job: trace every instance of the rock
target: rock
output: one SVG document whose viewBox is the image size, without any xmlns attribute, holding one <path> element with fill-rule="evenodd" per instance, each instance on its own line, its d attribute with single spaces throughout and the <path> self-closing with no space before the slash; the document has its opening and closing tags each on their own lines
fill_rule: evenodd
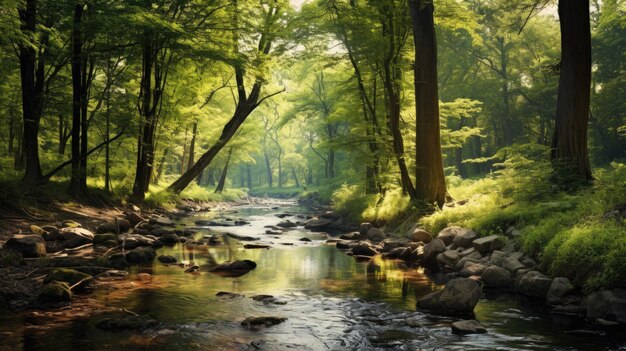
<svg viewBox="0 0 626 351">
<path fill-rule="evenodd" d="M 252 241 L 259 240 L 259 238 L 248 236 L 240 235 L 232 233 L 226 233 L 227 236 L 241 241 Z"/>
<path fill-rule="evenodd" d="M 554 307 L 550 312 L 554 314 L 558 314 L 563 315 L 577 317 L 585 317 L 587 313 L 587 307 L 579 304 L 572 304 L 568 305 L 559 305 Z"/>
<path fill-rule="evenodd" d="M 100 234 L 107 233 L 114 233 L 118 234 L 127 232 L 131 227 L 131 223 L 127 219 L 119 218 L 114 218 L 104 223 L 97 227 L 96 232 Z"/>
<path fill-rule="evenodd" d="M 596 322 L 602 322 L 600 320 L 622 324 L 626 324 L 626 289 L 616 289 L 612 290 L 605 290 L 593 293 L 586 298 L 587 314 L 587 319 Z"/>
<path fill-rule="evenodd" d="M 436 257 L 437 261 L 438 261 L 444 265 L 451 267 L 454 267 L 459 260 L 460 260 L 460 256 L 458 252 L 455 250 L 447 250 L 442 253 L 438 254 Z"/>
<path fill-rule="evenodd" d="M 256 268 L 256 263 L 252 261 L 248 260 L 237 260 L 233 261 L 228 261 L 218 265 L 210 269 L 211 272 L 221 274 L 227 276 L 232 276 L 234 277 L 243 275 Z"/>
<path fill-rule="evenodd" d="M 328 228 L 331 227 L 334 222 L 332 220 L 320 218 L 314 218 L 304 223 L 304 228 L 309 229 L 312 231 L 323 231 Z"/>
<path fill-rule="evenodd" d="M 71 220 L 65 220 L 61 222 L 61 227 L 66 228 L 81 228 L 82 226 L 81 224 L 75 221 Z"/>
<path fill-rule="evenodd" d="M 53 241 L 58 239 L 59 230 L 57 227 L 50 225 L 40 227 L 44 230 L 44 232 L 43 236 L 46 241 Z"/>
<path fill-rule="evenodd" d="M 446 246 L 452 244 L 454 240 L 457 236 L 460 236 L 465 234 L 468 232 L 474 232 L 470 230 L 456 226 L 452 226 L 446 228 L 439 232 L 436 238 L 442 240 Z"/>
<path fill-rule="evenodd" d="M 360 232 L 353 232 L 349 233 L 345 233 L 340 235 L 339 238 L 343 240 L 362 240 L 365 236 L 366 235 L 362 235 Z"/>
<path fill-rule="evenodd" d="M 468 262 L 475 263 L 480 263 L 479 260 L 472 258 L 466 257 L 462 257 L 457 263 L 454 268 L 455 271 L 459 271 L 463 269 Z"/>
<path fill-rule="evenodd" d="M 48 234 L 44 229 L 36 225 L 30 225 L 29 228 L 31 233 L 44 237 Z"/>
<path fill-rule="evenodd" d="M 373 228 L 373 225 L 370 223 L 365 222 L 367 223 L 361 223 L 359 227 L 358 231 L 362 236 L 366 236 L 369 230 Z"/>
<path fill-rule="evenodd" d="M 371 257 L 371 256 L 378 254 L 378 252 L 372 245 L 367 242 L 363 241 L 362 241 L 351 247 L 352 248 L 352 252 L 354 255 Z"/>
<path fill-rule="evenodd" d="M 373 228 L 369 229 L 365 237 L 373 242 L 377 243 L 381 241 L 386 237 L 383 231 L 379 228 Z"/>
<path fill-rule="evenodd" d="M 502 262 L 502 267 L 508 270 L 512 273 L 514 274 L 519 270 L 525 268 L 526 268 L 519 260 L 513 257 L 505 258 Z"/>
<path fill-rule="evenodd" d="M 246 249 L 269 249 L 270 247 L 270 245 L 264 244 L 245 244 L 244 247 Z"/>
<path fill-rule="evenodd" d="M 160 227 L 155 227 L 151 229 L 150 228 L 149 234 L 154 236 L 156 237 L 160 237 L 166 234 L 169 234 L 174 232 L 171 230 Z"/>
<path fill-rule="evenodd" d="M 335 244 L 336 248 L 342 250 L 347 250 L 351 248 L 353 244 L 353 243 L 345 241 L 337 241 Z"/>
<path fill-rule="evenodd" d="M 510 271 L 504 268 L 494 265 L 492 265 L 484 269 L 481 277 L 485 287 L 490 288 L 511 288 L 513 285 L 513 280 L 512 275 Z"/>
<path fill-rule="evenodd" d="M 192 265 L 190 266 L 183 271 L 186 273 L 192 273 L 198 271 L 200 268 L 200 266 L 196 265 Z"/>
<path fill-rule="evenodd" d="M 155 259 L 156 253 L 154 249 L 150 247 L 139 247 L 135 249 L 126 253 L 125 257 L 127 262 L 131 264 L 141 264 L 151 262 Z"/>
<path fill-rule="evenodd" d="M 484 271 L 484 270 L 488 267 L 480 263 L 467 262 L 464 266 L 458 273 L 459 276 L 463 277 L 480 276 Z"/>
<path fill-rule="evenodd" d="M 520 260 L 520 262 L 526 267 L 531 268 L 531 269 L 536 267 L 537 265 L 536 261 L 530 258 L 526 257 L 525 257 Z"/>
<path fill-rule="evenodd" d="M 96 276 L 96 278 L 101 279 L 109 279 L 124 278 L 128 276 L 128 272 L 123 270 L 108 270 L 106 271 L 101 273 Z"/>
<path fill-rule="evenodd" d="M 431 293 L 418 300 L 417 304 L 417 308 L 429 311 L 437 314 L 448 315 L 458 315 L 471 314 L 474 308 L 478 302 L 482 294 L 482 290 L 478 283 L 472 279 L 462 278 L 456 278 L 449 281 L 443 289 Z"/>
<path fill-rule="evenodd" d="M 472 247 L 473 248 L 470 248 L 460 251 L 459 254 L 462 258 L 466 258 L 475 259 L 477 260 L 483 257 L 482 256 L 477 250 Z"/>
<path fill-rule="evenodd" d="M 147 220 L 137 212 L 130 212 L 126 214 L 125 217 L 133 227 L 137 226 L 139 223 L 143 222 L 147 222 Z"/>
<path fill-rule="evenodd" d="M 388 238 L 383 240 L 380 244 L 382 253 L 383 252 L 387 252 L 392 250 L 393 249 L 401 247 L 408 247 L 409 243 L 410 242 L 406 239 Z"/>
<path fill-rule="evenodd" d="M 114 247 L 118 245 L 117 236 L 114 234 L 96 234 L 93 239 L 93 243 L 94 245 L 98 245 L 110 247 Z"/>
<path fill-rule="evenodd" d="M 504 242 L 499 236 L 495 235 L 489 236 L 477 239 L 472 242 L 473 247 L 477 250 L 483 254 L 494 251 L 494 250 L 498 250 L 504 247 Z"/>
<path fill-rule="evenodd" d="M 155 217 L 157 218 L 150 219 L 149 222 L 151 224 L 157 224 L 161 226 L 166 226 L 171 227 L 175 226 L 175 222 L 172 219 L 164 217 Z"/>
<path fill-rule="evenodd" d="M 277 325 L 286 321 L 287 318 L 276 317 L 270 316 L 264 316 L 260 317 L 249 317 L 245 319 L 241 322 L 241 325 L 246 328 L 255 330 L 263 327 L 267 327 Z"/>
<path fill-rule="evenodd" d="M 129 265 L 125 255 L 121 253 L 115 253 L 108 258 L 107 261 L 108 266 L 112 267 L 116 269 L 126 269 Z"/>
<path fill-rule="evenodd" d="M 425 245 L 423 251 L 423 255 L 424 267 L 433 270 L 438 270 L 437 255 L 447 250 L 443 241 L 439 239 L 435 239 Z"/>
<path fill-rule="evenodd" d="M 168 245 L 173 245 L 181 241 L 178 235 L 174 233 L 167 233 L 160 237 L 160 239 L 159 239 L 163 244 Z"/>
<path fill-rule="evenodd" d="M 283 221 L 277 224 L 276 226 L 283 228 L 292 228 L 297 227 L 297 224 L 294 223 L 288 220 L 284 221 Z"/>
<path fill-rule="evenodd" d="M 426 244 L 432 241 L 432 234 L 429 232 L 425 230 L 420 228 L 416 228 L 411 234 L 410 236 L 411 240 L 416 242 L 420 242 L 420 241 Z"/>
<path fill-rule="evenodd" d="M 506 252 L 499 250 L 494 250 L 491 254 L 490 258 L 490 262 L 495 265 L 502 266 L 504 260 L 509 257 L 508 256 Z"/>
<path fill-rule="evenodd" d="M 276 299 L 274 296 L 261 294 L 262 295 L 256 295 L 251 297 L 252 300 L 261 302 L 265 304 L 269 304 L 284 305 L 288 302 L 284 301 L 281 301 Z"/>
<path fill-rule="evenodd" d="M 574 288 L 569 279 L 564 277 L 555 277 L 552 281 L 546 296 L 546 303 L 552 306 L 559 305 L 563 303 L 563 297 L 573 292 Z"/>
<path fill-rule="evenodd" d="M 467 248 L 472 247 L 472 243 L 476 238 L 477 240 L 478 236 L 474 231 L 470 230 L 466 230 L 460 234 L 456 235 L 453 240 L 453 243 L 458 247 Z"/>
<path fill-rule="evenodd" d="M 0 267 L 10 267 L 14 266 L 23 265 L 25 262 L 22 255 L 17 251 L 9 249 L 0 249 Z"/>
<path fill-rule="evenodd" d="M 451 327 L 453 334 L 480 334 L 488 332 L 480 323 L 475 320 L 460 320 L 452 323 Z"/>
<path fill-rule="evenodd" d="M 55 268 L 46 275 L 43 282 L 46 284 L 51 283 L 55 281 L 67 283 L 70 286 L 80 283 L 79 287 L 84 287 L 88 285 L 94 278 L 90 275 L 73 269 L 65 268 Z"/>
<path fill-rule="evenodd" d="M 159 262 L 167 264 L 172 263 L 176 263 L 177 261 L 178 260 L 174 257 L 169 255 L 159 255 L 158 258 Z"/>
<path fill-rule="evenodd" d="M 299 239 L 299 241 L 306 242 L 312 242 L 312 240 L 311 239 L 306 237 L 303 237 Z"/>
<path fill-rule="evenodd" d="M 94 238 L 94 234 L 90 231 L 86 229 L 78 227 L 70 227 L 61 229 L 59 233 L 59 238 L 62 242 L 63 246 L 67 248 L 73 248 L 92 243 Z"/>
<path fill-rule="evenodd" d="M 552 283 L 552 279 L 548 277 L 537 271 L 530 271 L 525 274 L 517 281 L 515 285 L 518 292 L 523 295 L 542 298 L 546 298 L 547 293 Z"/>
<path fill-rule="evenodd" d="M 405 250 L 410 250 L 409 248 L 403 247 L 398 247 L 384 253 L 382 257 L 386 259 L 396 259 L 403 258 L 404 253 L 405 255 Z"/>
<path fill-rule="evenodd" d="M 216 293 L 216 296 L 224 298 L 241 298 L 245 297 L 244 295 L 230 292 L 219 291 L 221 292 Z"/>
<path fill-rule="evenodd" d="M 44 304 L 53 303 L 51 304 L 62 302 L 70 302 L 73 295 L 68 284 L 64 282 L 54 281 L 45 285 L 39 293 L 37 297 L 37 301 Z"/>
<path fill-rule="evenodd" d="M 133 315 L 116 318 L 106 318 L 100 321 L 96 325 L 96 327 L 103 330 L 138 330 L 145 329 L 158 326 L 159 322 L 151 318 Z"/>
<path fill-rule="evenodd" d="M 27 258 L 36 258 L 46 256 L 46 251 L 45 240 L 41 236 L 37 235 L 26 235 L 16 234 L 11 238 L 4 244 L 3 248 L 15 251 L 20 253 L 22 257 Z"/>
</svg>

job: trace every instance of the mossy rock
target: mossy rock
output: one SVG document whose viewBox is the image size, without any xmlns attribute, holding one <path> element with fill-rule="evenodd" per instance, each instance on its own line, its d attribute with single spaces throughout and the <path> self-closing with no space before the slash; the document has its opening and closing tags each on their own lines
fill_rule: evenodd
<svg viewBox="0 0 626 351">
<path fill-rule="evenodd" d="M 0 267 L 8 267 L 20 265 L 24 264 L 25 262 L 22 256 L 19 252 L 13 250 L 7 249 L 0 249 Z"/>
<path fill-rule="evenodd" d="M 106 266 L 112 267 L 116 269 L 125 269 L 129 267 L 129 264 L 124 254 L 120 253 L 116 253 L 107 258 L 106 263 L 105 261 Z"/>
<path fill-rule="evenodd" d="M 62 225 L 62 227 L 77 228 L 81 228 L 82 226 L 81 224 L 75 221 L 71 220 L 66 220 L 61 223 Z"/>
<path fill-rule="evenodd" d="M 73 295 L 68 284 L 63 282 L 54 281 L 50 283 L 45 285 L 40 292 L 37 298 L 38 302 L 43 303 L 49 303 L 70 302 Z"/>
<path fill-rule="evenodd" d="M 93 243 L 94 245 L 98 245 L 110 247 L 114 247 L 118 245 L 117 239 L 117 235 L 113 234 L 97 234 L 94 236 Z"/>
<path fill-rule="evenodd" d="M 91 275 L 73 269 L 65 268 L 56 268 L 49 272 L 44 279 L 44 285 L 55 281 L 68 283 L 70 287 L 76 284 L 81 281 L 83 281 L 80 286 L 83 287 L 87 285 L 89 281 L 93 279 Z"/>
</svg>

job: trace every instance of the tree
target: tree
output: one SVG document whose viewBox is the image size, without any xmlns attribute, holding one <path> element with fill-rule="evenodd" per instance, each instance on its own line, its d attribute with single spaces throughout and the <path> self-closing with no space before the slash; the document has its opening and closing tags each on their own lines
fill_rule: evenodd
<svg viewBox="0 0 626 351">
<path fill-rule="evenodd" d="M 591 41 L 589 7 L 589 0 L 559 0 L 558 9 L 561 32 L 561 52 L 560 72 L 555 127 L 552 142 L 551 158 L 557 167 L 564 167 L 571 170 L 576 176 L 584 181 L 593 179 L 588 155 L 587 134 L 589 115 L 591 76 Z"/>
<path fill-rule="evenodd" d="M 414 82 L 415 86 L 416 126 L 416 158 L 415 199 L 437 204 L 441 208 L 445 201 L 446 189 L 441 150 L 438 91 L 437 80 L 437 51 L 433 12 L 434 8 L 433 3 L 422 0 L 410 0 L 409 4 L 411 13 L 415 52 Z"/>
</svg>

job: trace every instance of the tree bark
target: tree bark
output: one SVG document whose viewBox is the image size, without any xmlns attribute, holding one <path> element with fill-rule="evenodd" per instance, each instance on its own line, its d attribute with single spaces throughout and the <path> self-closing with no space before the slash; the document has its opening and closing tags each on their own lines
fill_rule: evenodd
<svg viewBox="0 0 626 351">
<path fill-rule="evenodd" d="M 292 175 L 294 179 L 297 189 L 298 187 L 299 189 L 300 185 L 297 175 L 297 173 L 294 167 L 292 167 Z"/>
<path fill-rule="evenodd" d="M 251 168 L 250 164 L 247 164 L 246 167 L 247 183 L 247 187 L 250 191 L 252 188 L 252 177 Z"/>
<path fill-rule="evenodd" d="M 409 3 L 412 20 L 416 57 L 414 73 L 415 87 L 416 119 L 416 177 L 414 199 L 431 203 L 435 203 L 441 208 L 445 202 L 446 188 L 440 141 L 440 128 L 437 77 L 437 52 L 433 13 L 434 9 L 433 3 L 422 0 L 410 0 Z"/>
<path fill-rule="evenodd" d="M 192 167 L 195 162 L 194 160 L 195 146 L 197 131 L 197 121 L 194 121 L 194 123 L 192 129 L 192 136 L 189 149 L 189 158 L 187 168 L 187 172 Z"/>
<path fill-rule="evenodd" d="M 81 31 L 80 27 L 84 8 L 82 4 L 76 3 L 74 7 L 74 11 L 72 37 L 72 52 L 71 65 L 72 87 L 72 111 L 71 168 L 71 175 L 69 191 L 74 197 L 80 196 L 82 192 L 81 185 L 81 143 L 82 120 L 83 94 L 83 74 L 82 45 Z"/>
<path fill-rule="evenodd" d="M 271 166 L 270 161 L 268 154 L 266 150 L 264 150 L 264 156 L 266 168 L 267 180 L 268 185 L 270 189 L 273 187 L 273 179 Z"/>
<path fill-rule="evenodd" d="M 217 186 L 215 190 L 215 193 L 221 193 L 224 189 L 227 174 L 230 160 L 232 155 L 232 148 L 229 148 L 227 158 L 224 166 Z"/>
<path fill-rule="evenodd" d="M 588 154 L 587 136 L 589 113 L 591 77 L 591 43 L 589 9 L 589 0 L 559 0 L 558 9 L 561 32 L 561 62 L 556 114 L 556 120 L 552 143 L 551 158 L 556 166 L 566 168 L 584 181 L 593 180 Z"/>
</svg>

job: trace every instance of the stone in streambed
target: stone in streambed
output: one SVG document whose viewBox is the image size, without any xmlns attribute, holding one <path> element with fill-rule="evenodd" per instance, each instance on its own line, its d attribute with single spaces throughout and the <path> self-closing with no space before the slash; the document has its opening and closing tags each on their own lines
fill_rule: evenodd
<svg viewBox="0 0 626 351">
<path fill-rule="evenodd" d="M 81 282 L 80 287 L 84 287 L 88 285 L 94 278 L 90 275 L 73 269 L 67 268 L 55 268 L 47 274 L 44 280 L 44 284 L 48 284 L 56 281 L 60 282 L 64 282 L 71 286 Z"/>
<path fill-rule="evenodd" d="M 177 261 L 178 260 L 174 257 L 169 255 L 159 255 L 158 258 L 159 262 L 167 264 L 172 263 L 176 263 Z"/>
<path fill-rule="evenodd" d="M 287 318 L 268 316 L 263 316 L 261 317 L 249 317 L 245 319 L 241 322 L 241 325 L 246 328 L 255 330 L 264 327 L 268 327 L 276 325 L 285 322 Z"/>
<path fill-rule="evenodd" d="M 553 306 L 562 304 L 565 296 L 573 292 L 575 288 L 568 278 L 562 277 L 557 277 L 553 279 L 549 289 L 546 296 L 546 304 Z"/>
<path fill-rule="evenodd" d="M 156 255 L 155 250 L 150 247 L 139 247 L 135 249 L 126 253 L 125 257 L 127 262 L 133 264 L 139 264 L 151 262 L 153 261 Z"/>
<path fill-rule="evenodd" d="M 484 269 L 481 278 L 486 288 L 511 288 L 513 285 L 513 280 L 511 272 L 504 268 L 497 266 L 493 265 Z"/>
<path fill-rule="evenodd" d="M 550 278 L 537 271 L 530 271 L 520 276 L 520 279 L 516 281 L 515 285 L 516 289 L 520 294 L 533 297 L 546 298 L 549 289 L 552 283 L 552 278 Z"/>
<path fill-rule="evenodd" d="M 422 242 L 426 244 L 432 241 L 432 234 L 425 230 L 420 228 L 416 228 L 411 234 L 410 237 L 412 241 L 417 242 Z"/>
<path fill-rule="evenodd" d="M 17 234 L 12 237 L 4 244 L 3 248 L 11 250 L 18 252 L 25 258 L 35 258 L 42 257 L 46 255 L 46 251 L 45 240 L 41 236 L 37 235 L 25 235 Z"/>
<path fill-rule="evenodd" d="M 277 224 L 277 227 L 286 228 L 292 228 L 297 227 L 297 224 L 294 223 L 288 220 L 281 222 Z"/>
<path fill-rule="evenodd" d="M 438 254 L 442 253 L 442 252 L 446 251 L 446 245 L 441 239 L 435 239 L 425 245 L 424 244 L 423 255 L 424 267 L 431 270 L 438 270 L 439 268 L 438 263 L 436 258 Z"/>
<path fill-rule="evenodd" d="M 472 242 L 472 246 L 481 253 L 484 254 L 503 248 L 505 243 L 498 235 L 493 235 L 484 237 L 477 239 Z"/>
<path fill-rule="evenodd" d="M 90 231 L 86 229 L 78 227 L 71 227 L 67 228 L 64 228 L 60 230 L 58 237 L 61 242 L 65 248 L 73 248 L 81 246 L 92 243 L 94 239 L 94 234 Z"/>
<path fill-rule="evenodd" d="M 122 218 L 114 218 L 109 220 L 97 227 L 96 232 L 100 234 L 109 233 L 114 233 L 118 234 L 127 232 L 132 226 L 130 222 L 126 219 Z"/>
<path fill-rule="evenodd" d="M 209 270 L 214 273 L 219 274 L 226 276 L 232 276 L 234 277 L 243 275 L 256 268 L 256 263 L 252 261 L 248 260 L 237 260 L 225 262 L 214 267 Z"/>
<path fill-rule="evenodd" d="M 46 304 L 50 303 L 52 304 L 62 302 L 70 302 L 73 295 L 68 284 L 64 282 L 54 281 L 50 283 L 45 285 L 39 293 L 37 299 L 38 302 Z"/>
<path fill-rule="evenodd" d="M 173 245 L 181 241 L 180 237 L 177 234 L 173 233 L 167 233 L 163 235 L 162 235 L 159 240 L 164 244 L 167 245 Z"/>
<path fill-rule="evenodd" d="M 116 318 L 106 318 L 100 321 L 96 325 L 96 327 L 103 330 L 111 330 L 115 331 L 124 330 L 139 330 L 157 326 L 159 322 L 151 318 L 133 315 Z"/>
<path fill-rule="evenodd" d="M 472 313 L 482 294 L 482 290 L 478 283 L 472 279 L 462 278 L 456 278 L 451 280 L 445 285 L 443 289 L 433 292 L 419 299 L 417 303 L 417 308 L 441 315 L 467 315 Z"/>
<path fill-rule="evenodd" d="M 95 245 L 99 245 L 109 247 L 114 247 L 118 245 L 117 236 L 114 234 L 95 234 L 93 240 L 93 244 Z"/>
<path fill-rule="evenodd" d="M 221 292 L 216 293 L 216 296 L 224 298 L 241 298 L 245 297 L 244 295 L 230 292 L 219 291 Z"/>
<path fill-rule="evenodd" d="M 365 256 L 369 257 L 374 256 L 379 253 L 378 252 L 372 245 L 367 242 L 363 241 L 362 241 L 353 246 L 352 247 L 352 251 L 353 255 L 358 256 Z"/>
<path fill-rule="evenodd" d="M 456 237 L 464 235 L 469 232 L 473 232 L 471 230 L 456 226 L 451 226 L 444 229 L 439 232 L 436 238 L 443 241 L 446 246 L 452 244 Z"/>
<path fill-rule="evenodd" d="M 480 323 L 475 320 L 460 320 L 452 323 L 451 327 L 453 334 L 482 334 L 488 332 Z"/>
<path fill-rule="evenodd" d="M 244 247 L 246 249 L 268 249 L 272 246 L 265 244 L 245 244 Z"/>
</svg>

